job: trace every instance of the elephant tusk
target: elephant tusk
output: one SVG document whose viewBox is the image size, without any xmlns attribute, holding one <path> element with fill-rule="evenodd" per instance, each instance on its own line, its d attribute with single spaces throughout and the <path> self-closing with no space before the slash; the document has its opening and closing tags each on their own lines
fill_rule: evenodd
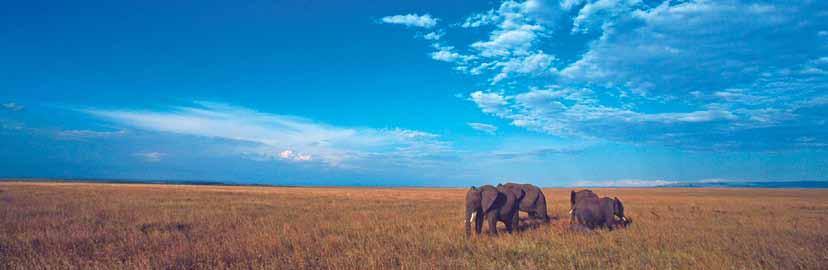
<svg viewBox="0 0 828 270">
<path fill-rule="evenodd" d="M 572 213 L 573 215 L 574 209 L 571 209 L 569 212 L 570 216 Z"/>
<path fill-rule="evenodd" d="M 475 218 L 477 213 L 475 212 L 473 212 L 470 219 L 469 220 L 470 223 L 474 222 Z"/>
</svg>

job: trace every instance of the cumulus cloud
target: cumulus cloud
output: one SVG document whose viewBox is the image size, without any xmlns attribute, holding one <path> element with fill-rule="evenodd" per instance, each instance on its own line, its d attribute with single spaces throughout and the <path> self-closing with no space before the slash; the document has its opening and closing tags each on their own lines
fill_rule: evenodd
<svg viewBox="0 0 828 270">
<path fill-rule="evenodd" d="M 284 150 L 280 152 L 279 152 L 278 156 L 282 159 L 296 161 L 309 161 L 313 158 L 310 155 L 306 154 L 297 153 L 292 150 Z"/>
<path fill-rule="evenodd" d="M 494 134 L 498 129 L 498 127 L 490 124 L 471 122 L 467 123 L 470 127 L 476 130 L 484 132 L 490 134 Z"/>
<path fill-rule="evenodd" d="M 432 59 L 445 62 L 453 62 L 461 58 L 462 57 L 459 53 L 453 52 L 451 48 L 446 47 L 432 53 L 431 55 Z"/>
<path fill-rule="evenodd" d="M 825 1 L 806 1 L 793 4 L 763 1 L 673 1 L 647 2 L 636 0 L 568 0 L 564 1 L 504 1 L 496 8 L 469 16 L 459 23 L 460 29 L 487 27 L 475 31 L 484 30 L 485 36 L 461 47 L 432 54 L 432 59 L 454 63 L 456 70 L 485 78 L 493 89 L 471 92 L 469 98 L 485 113 L 510 120 L 512 125 L 558 136 L 600 139 L 638 144 L 668 145 L 693 150 L 746 150 L 773 151 L 804 148 L 798 138 L 813 138 L 810 148 L 828 143 L 825 121 L 828 104 L 820 101 L 828 99 L 828 50 L 823 33 L 828 27 L 824 12 L 828 7 Z M 561 51 L 561 41 L 566 39 L 567 49 Z M 465 55 L 472 57 L 458 62 Z"/>
<path fill-rule="evenodd" d="M 394 24 L 398 24 L 407 26 L 412 27 L 431 28 L 436 26 L 438 19 L 434 18 L 429 14 L 422 15 L 414 14 L 407 14 L 403 15 L 396 15 L 383 17 L 381 20 L 383 23 Z"/>
<path fill-rule="evenodd" d="M 474 14 L 466 18 L 464 22 L 458 25 L 462 28 L 475 28 L 488 25 L 495 26 L 487 38 L 470 43 L 467 50 L 459 51 L 453 47 L 437 43 L 431 45 L 439 50 L 430 53 L 431 59 L 455 64 L 455 70 L 473 75 L 491 75 L 491 84 L 497 84 L 511 78 L 510 74 L 530 74 L 537 75 L 554 73 L 558 71 L 551 66 L 556 56 L 545 53 L 540 49 L 536 48 L 540 39 L 549 35 L 560 10 L 557 4 L 552 1 L 538 0 L 523 1 L 503 1 L 498 8 L 482 13 Z M 442 35 L 439 31 L 424 35 L 423 39 L 435 41 L 441 40 Z"/>
<path fill-rule="evenodd" d="M 541 75 L 545 73 L 552 73 L 556 71 L 552 68 L 552 64 L 556 57 L 543 53 L 542 51 L 520 58 L 515 58 L 502 62 L 496 63 L 496 66 L 501 67 L 500 72 L 492 80 L 492 84 L 495 84 L 509 77 L 509 74 L 517 73 L 522 74 Z"/>
<path fill-rule="evenodd" d="M 370 160 L 386 160 L 390 162 L 409 163 L 414 166 L 448 154 L 452 151 L 449 144 L 440 140 L 438 135 L 420 131 L 396 128 L 390 129 L 381 129 L 358 127 L 341 127 L 322 123 L 299 117 L 271 114 L 219 103 L 200 102 L 195 106 L 174 107 L 168 110 L 151 111 L 147 110 L 85 110 L 90 114 L 126 126 L 151 131 L 246 142 L 235 147 L 235 154 L 258 160 L 316 161 L 331 166 L 347 166 L 359 161 Z"/>
<path fill-rule="evenodd" d="M 577 16 L 573 18 L 572 32 L 588 32 L 600 27 L 605 22 L 609 21 L 618 17 L 626 15 L 637 7 L 641 6 L 642 0 L 598 0 L 596 1 L 587 1 L 578 11 Z M 570 2 L 563 2 L 561 6 L 570 10 L 576 3 Z"/>
<path fill-rule="evenodd" d="M 480 13 L 472 15 L 465 19 L 464 23 L 461 24 L 461 27 L 466 28 L 474 28 L 494 24 L 499 20 L 500 16 L 496 13 L 494 9 L 492 9 L 485 13 Z"/>
<path fill-rule="evenodd" d="M 476 91 L 470 94 L 470 99 L 475 103 L 485 112 L 498 114 L 497 113 L 502 111 L 508 103 L 505 97 L 499 93 L 489 92 Z"/>
</svg>

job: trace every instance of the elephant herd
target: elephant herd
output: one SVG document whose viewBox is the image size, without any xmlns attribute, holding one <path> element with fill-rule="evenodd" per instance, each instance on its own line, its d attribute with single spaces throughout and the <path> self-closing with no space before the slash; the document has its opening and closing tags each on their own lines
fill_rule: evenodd
<svg viewBox="0 0 828 270">
<path fill-rule="evenodd" d="M 465 229 L 467 237 L 471 235 L 471 228 L 473 223 L 476 234 L 480 234 L 485 220 L 488 224 L 489 234 L 497 235 L 497 222 L 503 222 L 506 226 L 506 230 L 510 233 L 517 228 L 519 221 L 519 212 L 526 212 L 530 219 L 534 219 L 549 222 L 550 218 L 547 212 L 546 197 L 539 187 L 529 184 L 506 183 L 495 186 L 487 185 L 476 187 L 471 187 L 466 194 Z M 570 223 L 574 228 L 583 229 L 592 229 L 605 227 L 611 230 L 629 225 L 632 221 L 624 215 L 624 208 L 622 202 L 617 198 L 600 197 L 590 190 L 582 190 L 577 192 L 571 191 Z"/>
</svg>

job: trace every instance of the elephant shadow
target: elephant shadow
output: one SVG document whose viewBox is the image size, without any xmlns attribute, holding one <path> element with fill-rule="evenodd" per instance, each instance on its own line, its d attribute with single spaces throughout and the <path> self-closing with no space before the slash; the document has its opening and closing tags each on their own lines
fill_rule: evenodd
<svg viewBox="0 0 828 270">
<path fill-rule="evenodd" d="M 519 224 L 516 228 L 517 231 L 520 232 L 531 230 L 538 229 L 544 226 L 547 226 L 560 219 L 556 216 L 550 216 L 548 221 L 544 221 L 539 219 L 535 219 L 527 217 L 521 217 L 519 223 Z"/>
</svg>

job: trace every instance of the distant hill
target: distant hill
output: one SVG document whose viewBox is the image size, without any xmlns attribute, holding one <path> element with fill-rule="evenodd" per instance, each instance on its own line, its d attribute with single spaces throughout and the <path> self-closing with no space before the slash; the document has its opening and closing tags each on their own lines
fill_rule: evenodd
<svg viewBox="0 0 828 270">
<path fill-rule="evenodd" d="M 719 181 L 715 182 L 692 182 L 676 183 L 658 186 L 659 187 L 670 187 L 693 188 L 713 188 L 717 187 L 726 188 L 828 188 L 828 181 L 795 181 L 773 182 L 747 182 L 735 181 L 731 182 L 725 181 Z"/>
<path fill-rule="evenodd" d="M 146 180 L 124 179 L 60 179 L 38 178 L 0 178 L 0 182 L 5 181 L 26 181 L 35 182 L 78 183 L 98 183 L 121 184 L 158 184 L 181 185 L 217 185 L 221 186 L 236 185 L 238 184 L 213 181 L 189 180 Z"/>
</svg>

